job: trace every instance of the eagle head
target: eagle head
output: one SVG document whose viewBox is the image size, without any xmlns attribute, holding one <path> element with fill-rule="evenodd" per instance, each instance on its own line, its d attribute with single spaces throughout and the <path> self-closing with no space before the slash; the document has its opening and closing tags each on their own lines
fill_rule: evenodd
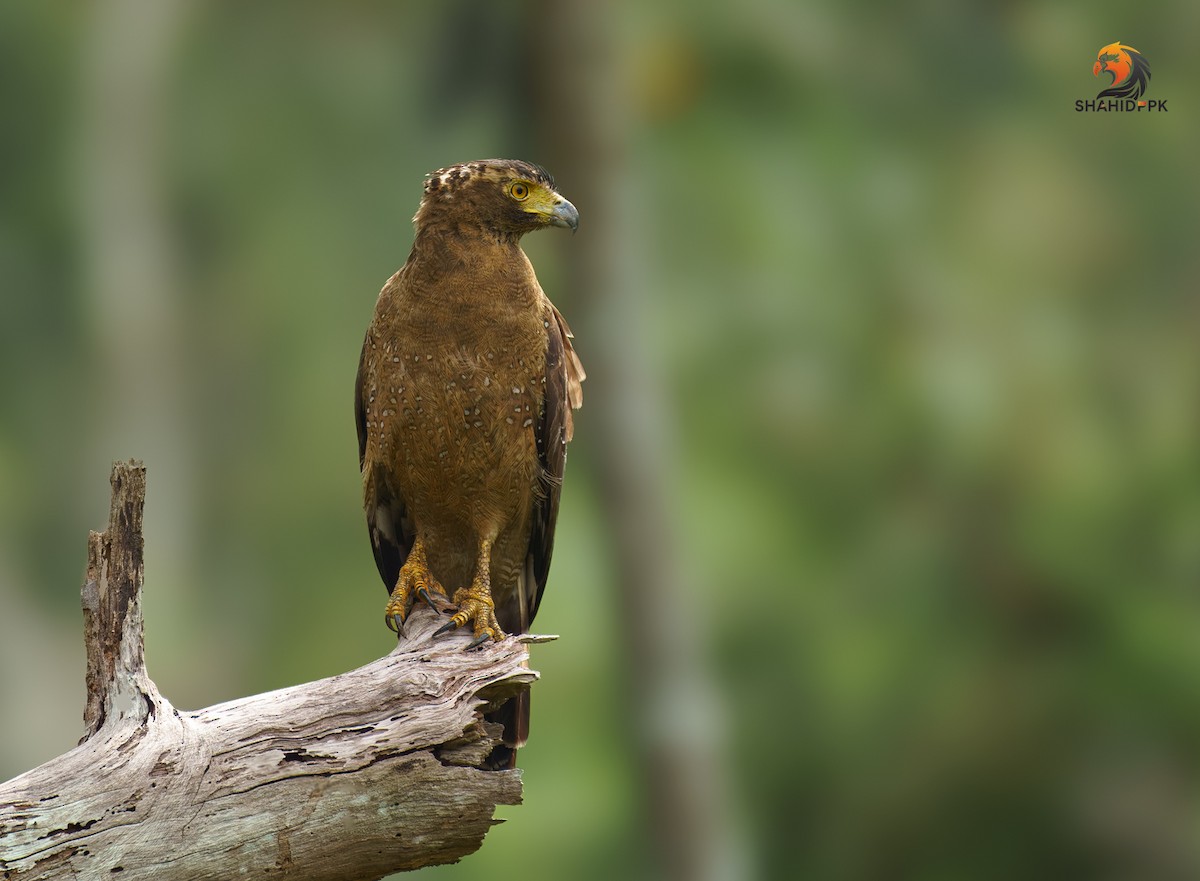
<svg viewBox="0 0 1200 881">
<path fill-rule="evenodd" d="M 426 177 L 423 196 L 414 221 L 418 229 L 438 225 L 477 229 L 502 238 L 518 238 L 528 232 L 548 226 L 557 226 L 577 230 L 579 214 L 573 204 L 557 192 L 552 176 L 539 166 L 519 160 L 490 159 L 458 164 L 432 172 Z"/>
</svg>

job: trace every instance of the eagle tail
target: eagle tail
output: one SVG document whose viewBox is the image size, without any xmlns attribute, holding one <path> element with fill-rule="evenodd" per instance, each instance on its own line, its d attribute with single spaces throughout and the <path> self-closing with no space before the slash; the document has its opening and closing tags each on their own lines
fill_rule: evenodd
<svg viewBox="0 0 1200 881">
<path fill-rule="evenodd" d="M 509 699 L 495 710 L 483 715 L 486 721 L 501 725 L 503 729 L 501 741 L 493 750 L 485 761 L 483 767 L 490 770 L 508 770 L 516 767 L 516 752 L 528 741 L 530 725 L 530 693 L 526 690 Z M 508 634 L 527 633 L 532 621 L 533 601 L 530 595 L 536 584 L 531 558 L 526 563 L 518 577 L 516 586 L 506 602 L 502 603 L 496 610 L 499 623 Z"/>
<path fill-rule="evenodd" d="M 530 695 L 527 690 L 508 700 L 495 711 L 485 714 L 485 720 L 501 725 L 503 729 L 502 740 L 492 751 L 484 762 L 483 767 L 488 770 L 510 770 L 516 767 L 517 750 L 526 744 L 529 731 L 530 707 Z"/>
</svg>

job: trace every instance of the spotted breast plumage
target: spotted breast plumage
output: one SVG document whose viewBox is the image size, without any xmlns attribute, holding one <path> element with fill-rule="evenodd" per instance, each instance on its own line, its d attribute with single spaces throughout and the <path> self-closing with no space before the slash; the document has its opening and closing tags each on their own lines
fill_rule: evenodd
<svg viewBox="0 0 1200 881">
<path fill-rule="evenodd" d="M 365 512 L 376 564 L 390 596 L 384 613 L 389 626 L 400 633 L 414 600 L 444 607 L 451 597 L 453 613 L 444 629 L 472 625 L 475 643 L 529 630 L 548 578 L 568 440 L 573 434 L 572 409 L 581 406 L 584 373 L 564 319 L 542 290 L 519 241 L 525 233 L 551 225 L 576 230 L 579 214 L 541 167 L 515 160 L 483 160 L 449 167 L 429 174 L 415 219 L 416 235 L 407 263 L 384 284 L 364 341 L 354 392 Z M 511 701 L 496 714 L 505 727 L 503 763 L 510 764 L 528 732 L 528 695 Z"/>
</svg>

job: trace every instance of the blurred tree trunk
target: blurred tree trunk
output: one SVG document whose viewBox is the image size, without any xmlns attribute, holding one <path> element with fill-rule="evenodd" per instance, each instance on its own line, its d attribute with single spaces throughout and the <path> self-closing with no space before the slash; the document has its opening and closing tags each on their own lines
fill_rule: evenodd
<svg viewBox="0 0 1200 881">
<path fill-rule="evenodd" d="M 581 232 L 572 243 L 568 265 L 569 316 L 579 332 L 579 349 L 590 378 L 585 387 L 586 436 L 593 454 L 616 555 L 628 692 L 650 814 L 647 832 L 667 878 L 679 881 L 741 877 L 719 746 L 721 716 L 705 665 L 703 623 L 692 607 L 702 596 L 686 587 L 682 559 L 672 525 L 667 484 L 669 415 L 654 359 L 639 260 L 638 207 L 626 142 L 631 126 L 619 55 L 621 4 L 585 0 L 539 0 L 530 6 L 533 68 L 527 72 L 534 99 L 538 151 L 582 213 Z"/>
<path fill-rule="evenodd" d="M 99 0 L 90 6 L 81 70 L 79 155 L 81 244 L 84 255 L 84 309 L 100 367 L 91 379 L 93 401 L 104 401 L 103 409 L 88 416 L 98 430 L 90 443 L 96 460 L 80 463 L 88 474 L 132 449 L 154 468 L 159 490 L 150 538 L 156 552 L 155 571 L 160 582 L 181 587 L 188 584 L 193 558 L 191 514 L 195 509 L 193 487 L 194 448 L 188 429 L 185 317 L 168 204 L 165 138 L 169 130 L 171 73 L 191 4 L 190 0 Z"/>
</svg>

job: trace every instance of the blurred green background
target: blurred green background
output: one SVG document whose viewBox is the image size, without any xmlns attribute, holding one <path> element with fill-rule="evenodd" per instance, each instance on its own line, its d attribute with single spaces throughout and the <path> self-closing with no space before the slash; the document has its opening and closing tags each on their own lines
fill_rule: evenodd
<svg viewBox="0 0 1200 881">
<path fill-rule="evenodd" d="M 83 665 L 79 595 L 87 531 L 106 524 L 110 461 L 137 456 L 148 464 L 146 632 L 149 672 L 174 705 L 187 709 L 340 672 L 392 648 L 361 514 L 350 396 L 362 335 L 381 284 L 406 258 L 423 173 L 451 162 L 509 154 L 547 164 L 583 216 L 578 236 L 535 236 L 526 242 L 544 286 L 572 324 L 589 377 L 571 456 L 550 586 L 534 629 L 564 637 L 535 651 L 534 737 L 522 756 L 526 798 L 473 856 L 430 877 L 665 878 L 655 774 L 647 775 L 625 621 L 648 610 L 620 590 L 619 528 L 602 449 L 622 418 L 647 450 L 681 579 L 687 665 L 705 713 L 671 716 L 672 731 L 704 729 L 694 779 L 724 781 L 708 794 L 715 833 L 692 844 L 727 860 L 686 877 L 867 879 L 1200 878 L 1200 176 L 1195 3 L 703 2 L 596 4 L 609 62 L 563 55 L 552 3 L 77 2 L 0 4 L 0 780 L 71 748 L 81 733 Z M 1105 86 L 1090 75 L 1098 48 L 1119 39 L 1144 52 L 1168 114 L 1080 114 L 1072 106 Z M 569 283 L 597 212 L 580 193 L 611 199 L 607 233 L 626 281 L 609 311 Z M 620 147 L 598 171 L 548 141 L 559 112 L 566 127 L 588 118 Z M 601 89 L 553 95 L 566 68 Z M 645 383 L 613 381 L 627 344 Z"/>
</svg>

